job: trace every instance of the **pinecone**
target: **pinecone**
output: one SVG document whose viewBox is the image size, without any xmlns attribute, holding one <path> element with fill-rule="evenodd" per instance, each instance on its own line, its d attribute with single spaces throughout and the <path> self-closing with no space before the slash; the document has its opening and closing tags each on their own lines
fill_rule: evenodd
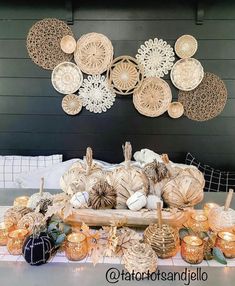
<svg viewBox="0 0 235 286">
<path fill-rule="evenodd" d="M 115 207 L 116 205 L 116 197 L 117 195 L 115 189 L 110 185 L 109 185 L 107 181 L 101 180 L 94 185 L 89 195 L 89 205 L 94 209 L 104 209 L 108 208 L 110 209 Z"/>
<path fill-rule="evenodd" d="M 47 211 L 49 206 L 51 206 L 53 202 L 52 203 L 52 199 L 41 199 L 37 205 L 37 207 L 38 211 L 44 215 Z"/>
</svg>

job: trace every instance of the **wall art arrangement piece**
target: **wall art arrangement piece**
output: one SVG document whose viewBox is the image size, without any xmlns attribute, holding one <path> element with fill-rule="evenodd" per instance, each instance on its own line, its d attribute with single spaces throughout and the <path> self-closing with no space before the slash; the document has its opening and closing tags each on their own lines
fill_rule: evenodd
<svg viewBox="0 0 235 286">
<path fill-rule="evenodd" d="M 74 94 L 69 94 L 65 96 L 62 101 L 62 108 L 64 111 L 66 113 L 70 115 L 75 115 L 79 113 L 82 109 L 82 101 L 80 97 Z"/>
<path fill-rule="evenodd" d="M 145 79 L 139 89 L 136 90 L 133 95 L 133 101 L 134 105 L 138 112 L 144 115 L 151 117 L 156 117 L 162 114 L 167 110 L 170 103 L 172 99 L 172 95 L 171 90 L 167 82 L 157 77 L 150 77 Z"/>
<path fill-rule="evenodd" d="M 162 77 L 167 74 L 171 69 L 173 65 L 174 59 L 175 61 L 173 48 L 165 41 L 161 39 L 156 38 L 146 41 L 143 46 L 142 44 L 138 50 L 138 54 L 136 56 L 137 60 L 139 64 L 143 69 L 144 71 L 144 76 L 149 77 Z"/>
<path fill-rule="evenodd" d="M 109 86 L 107 80 L 105 76 L 98 75 L 94 75 L 92 76 L 88 76 L 88 78 L 84 80 L 82 85 L 79 91 L 79 95 L 85 108 L 91 112 L 98 113 L 106 112 L 107 110 L 111 108 L 115 100 L 115 93 Z"/>
<path fill-rule="evenodd" d="M 77 91 L 81 85 L 83 80 L 83 76 L 78 66 L 73 63 L 69 62 L 64 62 L 62 63 L 61 63 L 55 67 L 52 73 L 51 79 L 53 87 L 59 92 L 63 94 L 68 94 L 73 93 Z"/>
<path fill-rule="evenodd" d="M 93 75 L 102 73 L 106 71 L 109 67 L 113 59 L 113 47 L 111 42 L 105 35 L 97 33 L 89 33 L 82 36 L 78 41 L 76 50 L 74 54 L 74 59 L 76 63 L 84 73 Z"/>
<path fill-rule="evenodd" d="M 69 54 L 75 53 L 74 52 L 76 48 L 76 41 L 73 36 L 67 35 L 65 36 L 61 39 L 60 46 L 63 52 Z"/>
<path fill-rule="evenodd" d="M 205 121 L 213 118 L 219 115 L 223 110 L 225 106 L 227 99 L 227 91 L 226 87 L 224 83 L 218 76 L 211 73 L 205 73 L 204 77 L 201 83 L 198 87 L 191 91 L 180 91 L 178 99 L 183 105 L 185 110 L 185 115 L 190 119 L 198 121 Z"/>
<path fill-rule="evenodd" d="M 47 18 L 37 22 L 33 25 L 29 31 L 27 38 L 27 47 L 28 53 L 30 57 L 34 62 L 36 64 L 47 70 L 52 70 L 60 63 L 65 61 L 69 61 L 72 59 L 72 55 L 67 54 L 62 51 L 60 47 L 60 43 L 62 38 L 67 35 L 73 36 L 72 31 L 68 25 L 64 22 L 54 18 Z"/>
<path fill-rule="evenodd" d="M 143 75 L 141 70 L 135 58 L 128 56 L 121 56 L 113 60 L 112 64 L 107 73 L 107 76 L 109 83 L 117 94 L 126 95 L 132 94 L 136 88 L 137 89 L 140 86 L 143 80 Z"/>
<path fill-rule="evenodd" d="M 196 52 L 198 48 L 198 44 L 196 39 L 193 36 L 189 35 L 182 35 L 182 36 L 178 38 L 175 44 L 175 51 L 178 57 L 183 59 L 192 57 Z"/>
<path fill-rule="evenodd" d="M 168 115 L 172 118 L 177 119 L 175 118 L 180 118 L 184 113 L 184 108 L 181 102 L 171 102 L 168 107 Z"/>
</svg>

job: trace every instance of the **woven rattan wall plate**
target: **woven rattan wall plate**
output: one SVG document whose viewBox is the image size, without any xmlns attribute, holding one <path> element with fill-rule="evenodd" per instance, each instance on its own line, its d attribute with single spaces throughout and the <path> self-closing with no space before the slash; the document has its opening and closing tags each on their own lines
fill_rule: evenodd
<svg viewBox="0 0 235 286">
<path fill-rule="evenodd" d="M 174 51 L 172 47 L 165 41 L 164 40 L 155 38 L 156 39 L 151 39 L 145 42 L 144 45 L 141 45 L 136 56 L 138 62 L 141 67 L 143 68 L 145 77 L 162 77 L 167 74 L 172 67 L 175 59 L 174 56 Z"/>
<path fill-rule="evenodd" d="M 79 113 L 82 109 L 82 101 L 80 97 L 74 94 L 69 94 L 64 97 L 62 101 L 62 108 L 64 111 L 66 113 L 70 115 L 75 115 Z"/>
<path fill-rule="evenodd" d="M 172 99 L 172 95 L 171 90 L 167 82 L 162 79 L 155 77 L 151 77 L 143 80 L 142 85 L 134 92 L 133 97 L 133 101 L 134 105 L 138 112 L 146 116 L 152 117 L 156 117 L 161 115 L 167 110 L 170 103 Z"/>
<path fill-rule="evenodd" d="M 108 83 L 112 86 L 116 93 L 124 95 L 127 95 L 133 93 L 135 89 L 139 87 L 143 79 L 143 75 L 141 71 L 135 58 L 128 56 L 121 56 L 117 58 L 113 60 L 113 62 L 107 73 Z"/>
<path fill-rule="evenodd" d="M 52 73 L 51 78 L 52 84 L 55 89 L 59 92 L 63 94 L 69 94 L 73 93 L 77 91 L 81 85 L 83 80 L 83 76 L 78 66 L 70 62 L 63 62 L 55 67 Z"/>
<path fill-rule="evenodd" d="M 115 93 L 109 85 L 105 76 L 97 75 L 93 75 L 95 76 L 88 76 L 88 78 L 84 80 L 82 85 L 80 89 L 79 90 L 79 94 L 82 100 L 83 104 L 86 108 L 88 110 L 91 112 L 98 113 L 106 112 L 107 110 L 111 108 L 115 100 Z"/>
<path fill-rule="evenodd" d="M 192 36 L 190 35 L 182 35 L 182 36 L 178 38 L 175 44 L 175 51 L 178 56 L 179 57 L 183 59 L 185 58 L 189 58 L 193 56 L 196 53 L 198 46 L 197 40 Z"/>
<path fill-rule="evenodd" d="M 74 36 L 69 26 L 64 22 L 54 18 L 48 18 L 37 22 L 33 25 L 29 31 L 27 38 L 27 47 L 28 53 L 30 57 L 34 62 L 36 64 L 40 66 L 45 69 L 52 70 L 60 63 L 65 61 L 69 61 L 72 59 L 72 55 L 67 54 L 62 51 L 60 46 L 60 42 L 63 36 L 69 35 Z"/>
<path fill-rule="evenodd" d="M 113 58 L 113 47 L 111 42 L 105 35 L 97 33 L 89 33 L 82 36 L 77 42 L 77 47 L 74 54 L 74 59 L 77 64 L 84 73 L 93 75 L 102 73 L 108 69 L 112 62 Z"/>
<path fill-rule="evenodd" d="M 171 80 L 174 85 L 179 89 L 185 91 L 189 91 L 194 89 L 199 85 L 202 80 L 204 75 L 204 71 L 202 66 L 200 62 L 197 60 L 193 58 L 188 58 L 186 59 L 182 59 L 176 62 L 173 67 L 170 74 Z"/>
<path fill-rule="evenodd" d="M 74 52 L 76 48 L 76 40 L 74 39 L 75 38 L 69 35 L 67 35 L 65 36 L 61 39 L 60 46 L 63 52 L 67 53 L 68 54 L 74 53 Z"/>
<path fill-rule="evenodd" d="M 183 104 L 184 108 L 184 114 L 190 119 L 198 121 L 205 121 L 213 118 L 219 115 L 223 110 L 225 106 L 227 99 L 227 91 L 226 87 L 224 83 L 218 76 L 211 73 L 205 73 L 203 80 L 197 88 L 191 91 L 186 92 L 182 91 L 179 92 L 179 96 L 178 100 Z"/>
<path fill-rule="evenodd" d="M 169 104 L 168 109 L 168 113 L 170 117 L 176 119 L 176 118 L 180 118 L 183 114 L 184 113 L 184 109 L 183 105 L 179 102 L 173 102 Z"/>
</svg>

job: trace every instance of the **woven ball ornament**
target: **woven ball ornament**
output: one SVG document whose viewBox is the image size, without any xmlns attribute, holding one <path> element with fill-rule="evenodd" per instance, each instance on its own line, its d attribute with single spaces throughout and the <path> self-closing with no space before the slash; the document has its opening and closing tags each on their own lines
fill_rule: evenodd
<svg viewBox="0 0 235 286">
<path fill-rule="evenodd" d="M 45 233 L 41 232 L 38 236 L 33 234 L 27 238 L 26 239 L 23 246 L 23 251 L 22 249 L 23 256 L 26 262 L 33 266 L 38 266 L 46 263 L 50 258 L 54 249 L 54 243 L 52 239 Z"/>
<path fill-rule="evenodd" d="M 74 53 L 74 59 L 76 63 L 84 73 L 93 75 L 100 74 L 104 72 L 108 69 L 112 62 L 113 58 L 113 47 L 111 42 L 105 35 L 97 33 L 89 33 L 82 36 L 77 42 L 77 47 Z"/>
<path fill-rule="evenodd" d="M 115 92 L 119 94 L 124 95 L 132 94 L 136 88 L 137 89 L 140 86 L 143 79 L 142 71 L 139 67 L 137 62 L 136 59 L 129 56 L 121 56 L 117 58 L 113 60 L 113 62 L 107 73 L 108 82 L 112 87 L 115 91 Z"/>
<path fill-rule="evenodd" d="M 178 101 L 181 102 L 184 107 L 184 115 L 188 117 L 189 119 L 197 121 L 205 121 L 214 118 L 220 114 L 223 110 L 226 104 L 227 100 L 227 91 L 226 87 L 224 83 L 217 75 L 210 73 L 206 72 L 202 81 L 198 87 L 191 91 L 186 92 L 180 91 L 178 97 Z"/>
<path fill-rule="evenodd" d="M 52 70 L 60 63 L 65 61 L 69 61 L 72 59 L 72 55 L 64 53 L 61 49 L 60 44 L 63 37 L 67 35 L 74 36 L 69 26 L 64 22 L 60 20 L 53 18 L 47 18 L 42 20 L 35 23 L 31 28 L 28 34 L 27 39 L 27 47 L 28 53 L 30 57 L 34 62 L 36 64 L 47 70 Z"/>
</svg>

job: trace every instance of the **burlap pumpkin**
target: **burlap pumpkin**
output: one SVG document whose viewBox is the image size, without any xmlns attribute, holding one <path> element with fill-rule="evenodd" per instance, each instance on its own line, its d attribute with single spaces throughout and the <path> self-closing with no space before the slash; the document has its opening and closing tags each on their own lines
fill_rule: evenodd
<svg viewBox="0 0 235 286">
<path fill-rule="evenodd" d="M 89 192 L 92 188 L 98 181 L 98 180 L 104 176 L 104 174 L 102 170 L 98 165 L 93 162 L 93 157 L 92 150 L 89 146 L 86 151 L 86 155 L 81 163 L 80 161 L 79 161 L 73 164 L 69 170 L 61 177 L 60 182 L 61 189 L 66 193 L 70 195 L 72 195 L 75 193 L 84 191 Z"/>
<path fill-rule="evenodd" d="M 148 192 L 148 179 L 143 171 L 140 167 L 134 166 L 131 162 L 132 152 L 132 148 L 130 142 L 126 142 L 125 146 L 123 146 L 124 156 L 125 160 L 123 164 L 116 168 L 107 176 L 107 180 L 110 185 L 113 186 L 117 193 L 117 203 L 116 208 L 127 208 L 126 201 L 134 192 L 139 191 L 145 194 L 149 193 Z"/>
</svg>

